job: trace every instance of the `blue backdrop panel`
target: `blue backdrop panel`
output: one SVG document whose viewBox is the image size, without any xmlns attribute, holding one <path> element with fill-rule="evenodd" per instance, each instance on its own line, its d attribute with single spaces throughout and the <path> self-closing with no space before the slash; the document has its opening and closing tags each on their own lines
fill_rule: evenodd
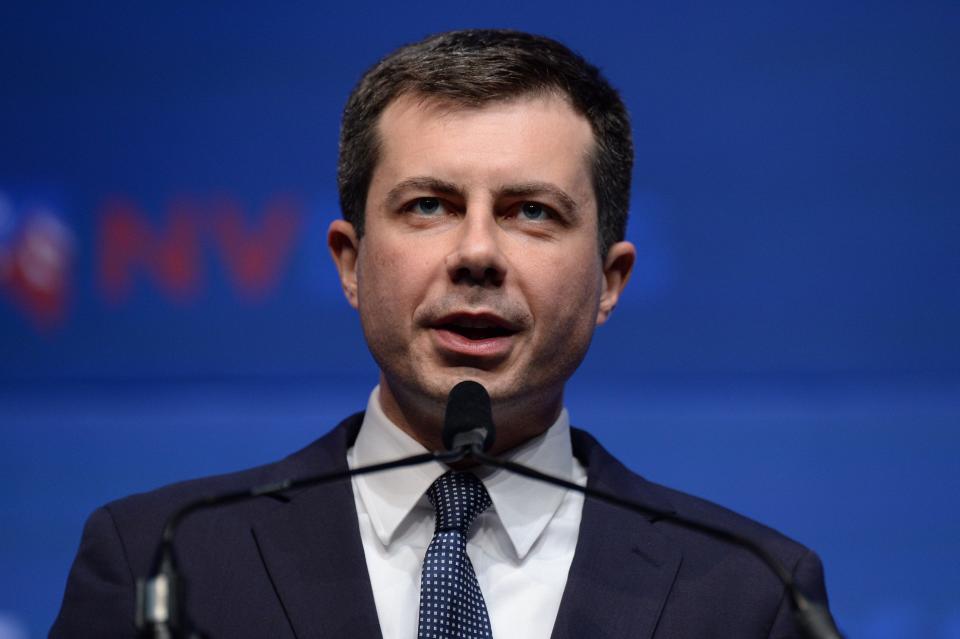
<svg viewBox="0 0 960 639">
<path fill-rule="evenodd" d="M 338 118 L 347 94 L 364 69 L 395 47 L 441 29 L 474 26 L 519 27 L 557 37 L 597 63 L 621 90 L 633 117 L 637 152 L 629 236 L 639 247 L 638 269 L 612 322 L 601 330 L 567 397 L 575 423 L 592 430 L 630 466 L 653 479 L 712 498 L 775 526 L 822 552 L 835 612 L 847 633 L 859 637 L 960 637 L 960 473 L 955 468 L 960 449 L 960 89 L 959 8 L 952 2 L 772 5 L 768 3 L 562 3 L 538 1 L 518 5 L 499 1 L 439 8 L 434 3 L 261 6 L 7 3 L 0 7 L 0 469 L 0 639 L 42 636 L 54 616 L 85 515 L 104 501 L 161 483 L 266 462 L 307 443 L 363 404 L 377 376 L 353 313 L 342 298 L 324 244 L 325 227 L 338 213 L 335 179 Z"/>
</svg>

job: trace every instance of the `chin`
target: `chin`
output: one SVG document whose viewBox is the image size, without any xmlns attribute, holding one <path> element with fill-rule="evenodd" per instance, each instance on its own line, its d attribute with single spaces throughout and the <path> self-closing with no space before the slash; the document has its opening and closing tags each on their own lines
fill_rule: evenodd
<svg viewBox="0 0 960 639">
<path fill-rule="evenodd" d="M 474 381 L 484 386 L 493 399 L 497 399 L 504 394 L 504 386 L 510 386 L 506 379 L 506 375 L 502 373 L 493 373 L 479 369 L 465 367 L 446 371 L 434 379 L 441 380 L 440 385 L 444 387 L 447 394 L 457 383 L 466 380 Z"/>
</svg>

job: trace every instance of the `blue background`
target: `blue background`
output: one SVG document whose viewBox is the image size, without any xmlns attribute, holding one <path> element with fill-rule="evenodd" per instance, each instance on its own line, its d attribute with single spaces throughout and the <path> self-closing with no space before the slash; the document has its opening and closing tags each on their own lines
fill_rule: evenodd
<svg viewBox="0 0 960 639">
<path fill-rule="evenodd" d="M 339 112 L 353 83 L 369 65 L 398 45 L 450 27 L 505 26 L 556 36 L 597 64 L 620 89 L 633 117 L 637 155 L 629 236 L 640 249 L 639 268 L 612 322 L 598 332 L 591 353 L 568 387 L 571 417 L 648 478 L 711 498 L 782 530 L 821 552 L 835 616 L 850 637 L 960 637 L 960 167 L 960 9 L 955 2 L 875 3 L 505 2 L 381 5 L 362 0 L 338 5 L 205 3 L 7 3 L 0 12 L 0 639 L 43 636 L 55 615 L 85 515 L 107 500 L 174 480 L 240 468 L 280 457 L 312 440 L 364 404 L 377 375 L 352 311 L 341 297 L 324 245 L 325 225 L 338 214 L 334 173 Z M 132 262 L 132 288 L 118 298 L 104 292 L 104 221 L 115 196 L 131 201 L 158 243 L 176 202 L 189 201 L 199 228 L 194 290 L 173 296 L 150 269 Z M 281 194 L 294 200 L 299 223 L 267 287 L 251 297 L 239 290 L 210 229 L 217 198 L 236 201 L 253 231 Z M 46 317 L 26 303 L 12 270 L 26 230 L 39 219 L 56 220 L 60 310 Z"/>
</svg>

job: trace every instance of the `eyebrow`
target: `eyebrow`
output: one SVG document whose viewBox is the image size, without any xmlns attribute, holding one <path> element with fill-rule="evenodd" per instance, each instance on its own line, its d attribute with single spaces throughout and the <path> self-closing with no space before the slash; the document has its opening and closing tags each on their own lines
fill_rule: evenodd
<svg viewBox="0 0 960 639">
<path fill-rule="evenodd" d="M 558 187 L 548 182 L 531 181 L 501 186 L 495 192 L 495 198 L 507 197 L 516 198 L 544 196 L 549 196 L 559 204 L 560 212 L 572 216 L 578 216 L 580 207 L 574 198 Z M 430 177 L 413 177 L 401 181 L 391 188 L 387 194 L 386 201 L 388 208 L 395 209 L 402 203 L 403 193 L 408 190 L 421 190 L 444 195 L 453 196 L 464 199 L 466 190 L 463 186 L 455 183 Z"/>
<path fill-rule="evenodd" d="M 385 199 L 388 209 L 392 210 L 397 209 L 402 202 L 404 192 L 410 190 L 419 190 L 462 198 L 466 189 L 454 183 L 430 177 L 412 177 L 399 182 L 390 189 Z"/>
<path fill-rule="evenodd" d="M 560 212 L 570 216 L 578 216 L 580 208 L 575 199 L 558 187 L 548 182 L 533 181 L 502 186 L 497 191 L 497 197 L 511 197 L 515 198 L 532 197 L 547 195 L 559 203 Z"/>
</svg>

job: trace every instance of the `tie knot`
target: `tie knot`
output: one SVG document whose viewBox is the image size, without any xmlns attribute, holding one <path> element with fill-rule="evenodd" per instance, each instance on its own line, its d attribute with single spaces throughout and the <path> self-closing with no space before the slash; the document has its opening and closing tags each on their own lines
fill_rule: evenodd
<svg viewBox="0 0 960 639">
<path fill-rule="evenodd" d="M 472 473 L 447 472 L 435 481 L 426 492 L 428 499 L 436 510 L 436 525 L 435 532 L 446 530 L 458 530 L 465 535 L 476 518 L 492 504 L 491 500 L 481 481 Z"/>
</svg>

